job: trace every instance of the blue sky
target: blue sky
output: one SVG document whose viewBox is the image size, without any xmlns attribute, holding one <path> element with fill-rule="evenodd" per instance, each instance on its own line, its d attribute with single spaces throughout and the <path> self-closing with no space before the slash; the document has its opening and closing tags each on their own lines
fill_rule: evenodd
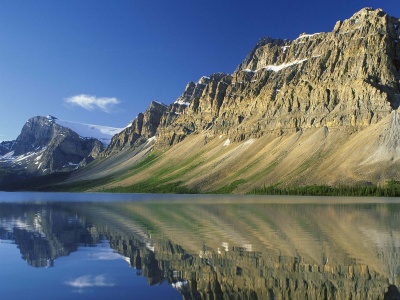
<svg viewBox="0 0 400 300">
<path fill-rule="evenodd" d="M 348 18 L 363 7 L 383 8 L 389 14 L 400 17 L 400 0 L 364 1 L 330 1 L 312 0 L 308 1 L 214 0 L 193 1 L 187 0 L 9 0 L 0 2 L 0 141 L 16 139 L 25 121 L 34 116 L 50 114 L 64 120 L 119 127 L 123 127 L 140 112 L 144 111 L 153 99 L 170 104 L 182 93 L 188 81 L 197 81 L 201 76 L 219 72 L 232 73 L 260 38 L 266 36 L 294 39 L 303 32 L 311 33 L 325 31 L 331 31 L 336 21 Z"/>
</svg>

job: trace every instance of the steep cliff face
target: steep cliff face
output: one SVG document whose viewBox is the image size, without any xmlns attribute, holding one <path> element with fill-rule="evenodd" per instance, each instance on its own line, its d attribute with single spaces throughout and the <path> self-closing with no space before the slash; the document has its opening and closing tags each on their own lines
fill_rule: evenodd
<svg viewBox="0 0 400 300">
<path fill-rule="evenodd" d="M 170 107 L 170 112 L 164 117 L 158 130 L 157 135 L 160 140 L 156 142 L 163 147 L 171 146 L 183 140 L 188 135 L 194 133 L 198 133 L 203 130 L 211 128 L 220 108 L 226 93 L 227 88 L 232 80 L 232 75 L 221 73 L 217 73 L 209 76 L 204 76 L 195 84 L 189 82 L 184 93 Z M 172 110 L 176 105 L 180 105 L 180 111 L 177 113 Z M 171 117 L 172 113 L 176 114 Z"/>
<path fill-rule="evenodd" d="M 85 164 L 95 159 L 104 148 L 102 143 L 98 139 L 80 137 L 77 133 L 66 127 L 60 126 L 55 122 L 55 118 L 50 116 L 44 117 L 38 117 L 30 118 L 23 127 L 19 136 L 9 149 L 8 153 L 2 157 L 0 163 L 5 166 L 10 166 L 15 169 L 20 169 L 35 174 L 46 174 L 58 171 L 67 171 L 75 169 L 80 163 Z"/>
<path fill-rule="evenodd" d="M 232 74 L 218 73 L 203 77 L 196 83 L 190 82 L 180 97 L 168 107 L 162 107 L 151 130 L 144 131 L 145 114 L 141 114 L 125 132 L 115 137 L 107 153 L 117 152 L 127 146 L 146 145 L 146 149 L 134 160 L 126 159 L 133 166 L 150 152 L 153 143 L 147 143 L 149 138 L 155 137 L 154 154 L 139 171 L 100 188 L 125 188 L 129 191 L 134 190 L 135 186 L 150 188 L 146 191 L 158 192 L 165 185 L 182 185 L 201 192 L 225 192 L 244 193 L 258 187 L 273 184 L 294 186 L 320 184 L 327 185 L 384 184 L 391 179 L 400 180 L 400 149 L 400 119 L 398 111 L 400 100 L 400 19 L 388 15 L 380 9 L 365 8 L 346 20 L 337 22 L 329 33 L 302 34 L 293 41 L 268 38 L 262 38 Z M 98 178 L 108 165 L 101 162 L 93 169 L 81 172 L 77 180 Z M 138 146 L 132 151 L 141 151 Z M 118 159 L 118 166 L 122 158 L 122 154 Z"/>
<path fill-rule="evenodd" d="M 156 101 L 152 101 L 150 105 L 144 113 L 139 113 L 138 115 L 127 128 L 112 138 L 111 142 L 107 148 L 104 152 L 104 155 L 107 156 L 113 153 L 116 153 L 127 147 L 137 146 L 142 144 L 155 135 L 160 122 L 163 115 L 169 108 L 164 104 Z"/>
<path fill-rule="evenodd" d="M 269 134 L 278 135 L 319 127 L 344 128 L 357 131 L 381 120 L 400 105 L 399 78 L 400 62 L 399 19 L 389 16 L 381 10 L 366 8 L 353 15 L 350 19 L 337 22 L 332 32 L 326 33 L 303 34 L 293 41 L 267 38 L 261 39 L 232 75 L 224 74 L 213 74 L 208 80 L 202 79 L 198 84 L 204 85 L 201 92 L 191 97 L 190 104 L 173 122 L 163 122 L 158 130 L 157 143 L 159 147 L 166 147 L 182 140 L 189 134 L 209 129 L 209 136 L 224 134 L 229 136 L 232 141 L 239 141 Z"/>
</svg>

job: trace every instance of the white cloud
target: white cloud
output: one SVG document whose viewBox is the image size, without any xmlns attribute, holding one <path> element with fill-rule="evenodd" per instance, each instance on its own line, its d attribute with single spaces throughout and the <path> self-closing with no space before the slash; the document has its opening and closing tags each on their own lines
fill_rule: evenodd
<svg viewBox="0 0 400 300">
<path fill-rule="evenodd" d="M 99 260 L 110 260 L 123 259 L 123 258 L 120 254 L 113 252 L 98 252 L 93 254 L 93 258 Z"/>
<path fill-rule="evenodd" d="M 81 288 L 98 287 L 105 287 L 114 286 L 114 284 L 110 282 L 107 282 L 107 281 L 104 275 L 90 276 L 92 275 L 85 275 L 77 278 L 71 281 L 68 281 L 64 283 L 67 285 L 76 288 L 83 289 Z"/>
<path fill-rule="evenodd" d="M 81 107 L 90 111 L 92 111 L 96 109 L 99 109 L 105 112 L 109 113 L 114 106 L 120 103 L 118 99 L 114 97 L 110 98 L 106 97 L 98 97 L 91 95 L 83 94 L 79 94 L 81 95 L 76 95 L 65 99 L 65 102 L 72 105 L 76 105 Z"/>
</svg>

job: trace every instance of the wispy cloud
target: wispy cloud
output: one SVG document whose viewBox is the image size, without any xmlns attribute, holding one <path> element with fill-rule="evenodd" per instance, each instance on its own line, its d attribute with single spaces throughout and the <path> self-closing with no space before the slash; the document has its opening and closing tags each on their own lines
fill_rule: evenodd
<svg viewBox="0 0 400 300">
<path fill-rule="evenodd" d="M 123 258 L 120 254 L 113 252 L 97 252 L 99 253 L 95 253 L 92 255 L 94 259 L 101 260 L 110 260 L 123 259 Z"/>
<path fill-rule="evenodd" d="M 83 94 L 79 94 L 81 95 L 76 95 L 65 99 L 65 102 L 70 105 L 79 106 L 87 110 L 92 111 L 98 109 L 99 109 L 107 113 L 111 112 L 112 108 L 121 102 L 117 98 L 113 97 L 109 98 L 110 97 L 98 97 L 91 95 Z"/>
<path fill-rule="evenodd" d="M 67 285 L 76 288 L 83 289 L 81 288 L 100 287 L 107 287 L 114 286 L 114 284 L 110 282 L 107 282 L 106 277 L 103 275 L 91 276 L 93 275 L 85 275 L 77 278 L 71 281 L 68 281 L 64 283 Z"/>
</svg>

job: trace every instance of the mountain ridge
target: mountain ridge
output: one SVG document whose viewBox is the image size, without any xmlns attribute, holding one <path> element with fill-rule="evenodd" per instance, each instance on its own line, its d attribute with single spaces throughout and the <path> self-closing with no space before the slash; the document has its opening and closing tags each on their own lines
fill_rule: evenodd
<svg viewBox="0 0 400 300">
<path fill-rule="evenodd" d="M 181 95 L 169 106 L 153 101 L 144 113 L 140 113 L 129 126 L 113 137 L 108 147 L 93 164 L 72 173 L 66 183 L 75 184 L 83 180 L 106 180 L 100 187 L 95 184 L 91 189 L 134 191 L 139 187 L 146 186 L 154 191 L 168 185 L 176 185 L 204 192 L 223 190 L 239 193 L 247 192 L 256 187 L 273 184 L 290 185 L 324 184 L 329 185 L 366 183 L 381 184 L 390 179 L 400 179 L 400 175 L 395 171 L 398 164 L 397 156 L 400 135 L 396 132 L 399 126 L 397 109 L 400 103 L 400 19 L 390 16 L 380 9 L 364 8 L 346 20 L 336 22 L 332 31 L 313 34 L 302 34 L 294 40 L 262 38 L 231 74 L 217 73 L 201 77 L 197 83 L 189 82 Z M 116 175 L 123 170 L 123 176 Z"/>
<path fill-rule="evenodd" d="M 378 48 L 370 47 L 371 43 L 381 46 L 387 51 L 397 52 L 398 45 L 394 47 L 380 32 L 383 23 L 390 23 L 391 19 L 380 10 L 363 9 L 347 21 L 337 23 L 332 33 L 322 33 L 311 35 L 303 35 L 291 42 L 278 42 L 270 39 L 258 44 L 248 57 L 243 61 L 232 75 L 228 75 L 221 80 L 216 80 L 208 86 L 208 93 L 191 104 L 186 111 L 187 117 L 162 130 L 179 133 L 177 126 L 185 128 L 205 130 L 212 122 L 215 134 L 226 134 L 229 130 L 233 141 L 239 141 L 251 137 L 257 137 L 267 131 L 293 131 L 302 128 L 346 125 L 363 126 L 376 122 L 398 106 L 398 81 L 395 74 L 390 69 L 397 64 L 397 59 L 393 61 L 385 61 L 386 56 L 381 57 L 380 65 L 376 66 L 377 60 L 376 55 Z M 358 111 L 354 113 L 344 111 L 354 109 L 348 105 L 355 106 Z M 172 137 L 165 135 L 166 145 L 171 142 Z M 343 34 L 351 34 L 350 38 L 343 38 Z M 390 30 L 393 41 L 398 40 Z M 375 103 L 368 102 L 370 98 L 376 99 Z M 197 125 L 192 123 L 192 119 L 196 120 Z M 366 35 L 371 41 L 365 41 Z M 367 103 L 356 103 L 363 100 Z M 180 131 L 181 137 L 186 135 Z M 351 104 L 347 99 L 353 99 Z M 386 26 L 394 28 L 394 20 L 392 26 Z"/>
<path fill-rule="evenodd" d="M 53 116 L 49 115 L 30 118 L 23 127 L 20 134 L 15 141 L 5 142 L 1 142 L 1 147 L 0 166 L 29 175 L 40 175 L 63 171 L 70 171 L 78 167 L 86 164 L 95 159 L 104 148 L 103 142 L 107 142 L 107 136 L 110 136 L 110 132 L 121 130 L 117 128 L 105 127 L 85 124 L 73 122 L 72 127 L 74 127 L 75 131 L 70 128 L 71 122 L 60 120 Z M 102 141 L 96 138 L 90 137 L 91 134 L 102 139 Z"/>
</svg>

